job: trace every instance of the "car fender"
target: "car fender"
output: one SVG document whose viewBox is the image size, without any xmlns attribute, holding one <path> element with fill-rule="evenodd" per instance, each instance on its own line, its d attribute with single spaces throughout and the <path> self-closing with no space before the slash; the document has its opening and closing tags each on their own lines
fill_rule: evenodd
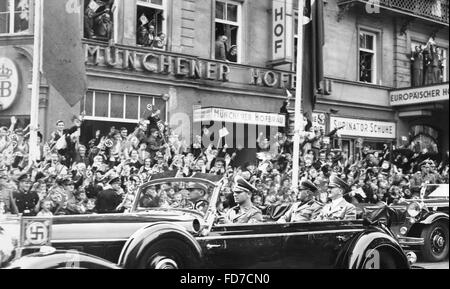
<svg viewBox="0 0 450 289">
<path fill-rule="evenodd" d="M 436 212 L 429 215 L 424 219 L 419 222 L 420 224 L 424 224 L 428 225 L 433 223 L 439 220 L 446 220 L 448 223 L 449 217 L 449 215 L 445 213 L 441 212 Z"/>
<path fill-rule="evenodd" d="M 339 254 L 336 264 L 336 268 L 349 269 L 369 269 L 370 261 L 374 256 L 374 252 L 381 249 L 389 254 L 394 258 L 397 268 L 401 268 L 405 269 L 410 267 L 409 263 L 405 254 L 398 242 L 391 236 L 379 229 L 372 228 L 355 236 L 355 237 L 348 241 Z"/>
<path fill-rule="evenodd" d="M 196 240 L 191 233 L 190 233 L 181 225 L 172 223 L 160 222 L 142 228 L 135 232 L 127 241 L 124 246 L 120 255 L 118 264 L 123 268 L 132 269 L 137 265 L 139 259 L 147 248 L 154 242 L 167 238 L 176 238 L 188 244 L 191 248 L 193 252 L 200 261 L 203 255 L 203 253 L 200 245 Z"/>
</svg>

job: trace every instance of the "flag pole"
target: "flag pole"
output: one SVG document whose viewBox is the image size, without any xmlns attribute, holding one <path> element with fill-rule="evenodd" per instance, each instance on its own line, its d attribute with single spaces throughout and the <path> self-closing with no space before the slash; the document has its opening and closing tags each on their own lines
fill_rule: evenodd
<svg viewBox="0 0 450 289">
<path fill-rule="evenodd" d="M 299 184 L 299 169 L 300 147 L 300 134 L 302 129 L 303 123 L 303 117 L 301 113 L 302 95 L 303 71 L 303 34 L 304 36 L 303 26 L 304 0 L 298 0 L 298 33 L 296 73 L 296 86 L 295 109 L 295 121 L 293 141 L 294 141 L 293 148 L 293 159 L 292 182 L 293 189 L 297 189 Z"/>
<path fill-rule="evenodd" d="M 31 103 L 30 106 L 30 127 L 29 150 L 29 161 L 36 161 L 38 157 L 39 149 L 37 145 L 38 139 L 37 134 L 39 118 L 39 104 L 40 82 L 41 53 L 41 42 L 42 10 L 42 0 L 35 0 L 34 35 L 33 56 L 32 79 Z"/>
</svg>

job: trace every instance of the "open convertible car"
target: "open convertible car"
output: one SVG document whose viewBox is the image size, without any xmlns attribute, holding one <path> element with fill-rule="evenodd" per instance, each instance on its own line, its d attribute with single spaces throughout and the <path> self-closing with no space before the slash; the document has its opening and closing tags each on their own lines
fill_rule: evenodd
<svg viewBox="0 0 450 289">
<path fill-rule="evenodd" d="M 424 261 L 435 262 L 443 261 L 448 258 L 449 248 L 449 184 L 427 184 L 422 186 L 420 197 L 415 199 L 404 200 L 400 203 L 392 204 L 388 207 L 383 208 L 370 206 L 363 206 L 366 212 L 370 212 L 372 221 L 376 219 L 380 220 L 384 218 L 388 224 L 387 224 L 400 243 L 405 249 L 415 251 L 420 254 Z"/>
<path fill-rule="evenodd" d="M 217 176 L 202 174 L 187 178 L 155 178 L 139 188 L 129 212 L 117 214 L 78 215 L 72 216 L 55 216 L 51 219 L 51 245 L 54 251 L 25 254 L 18 254 L 24 257 L 8 262 L 7 268 L 29 268 L 44 263 L 46 268 L 69 267 L 96 267 L 113 268 L 118 267 L 127 269 L 142 268 L 167 269 L 186 268 L 239 268 L 243 269 L 274 268 L 337 268 L 364 269 L 409 268 L 415 256 L 407 254 L 387 227 L 363 220 L 325 221 L 278 224 L 267 217 L 264 223 L 248 224 L 219 224 L 218 206 L 225 181 Z M 196 202 L 183 207 L 177 201 L 169 205 L 163 201 L 167 193 L 181 200 L 179 195 L 198 194 L 202 197 Z M 28 237 L 39 238 L 43 229 L 36 224 L 21 229 L 25 236 L 22 241 Z M 160 201 L 152 199 L 157 194 Z"/>
</svg>

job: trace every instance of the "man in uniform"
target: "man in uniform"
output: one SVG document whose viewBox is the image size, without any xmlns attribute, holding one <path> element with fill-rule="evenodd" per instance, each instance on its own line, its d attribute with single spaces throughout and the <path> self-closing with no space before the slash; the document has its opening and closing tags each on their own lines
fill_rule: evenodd
<svg viewBox="0 0 450 289">
<path fill-rule="evenodd" d="M 329 198 L 331 199 L 331 203 L 326 204 L 322 209 L 319 215 L 314 219 L 319 220 L 352 220 L 356 219 L 356 207 L 352 204 L 348 203 L 343 197 L 343 195 L 350 191 L 350 187 L 346 182 L 334 175 L 330 176 L 329 189 Z"/>
<path fill-rule="evenodd" d="M 298 195 L 297 196 L 298 202 L 294 203 L 288 211 L 277 221 L 278 223 L 295 222 L 299 222 L 308 221 L 316 217 L 324 205 L 314 199 L 315 194 L 318 192 L 318 189 L 311 181 L 307 180 L 302 182 L 301 182 Z"/>
<path fill-rule="evenodd" d="M 262 222 L 263 219 L 261 210 L 254 206 L 251 201 L 251 195 L 256 192 L 256 188 L 254 187 L 242 177 L 239 176 L 234 179 L 233 193 L 235 201 L 238 205 L 232 208 L 226 213 L 225 218 L 225 223 L 255 223 Z"/>
<path fill-rule="evenodd" d="M 96 209 L 98 213 L 115 213 L 117 208 L 122 202 L 123 189 L 120 187 L 121 181 L 120 177 L 115 177 L 109 182 L 110 188 L 102 191 L 98 193 L 98 196 L 96 202 Z"/>
<path fill-rule="evenodd" d="M 18 190 L 13 193 L 14 199 L 15 199 L 18 212 L 23 214 L 23 216 L 36 216 L 36 208 L 39 201 L 39 196 L 36 191 L 31 191 L 32 179 L 30 174 L 22 174 L 17 178 L 18 184 Z"/>
</svg>

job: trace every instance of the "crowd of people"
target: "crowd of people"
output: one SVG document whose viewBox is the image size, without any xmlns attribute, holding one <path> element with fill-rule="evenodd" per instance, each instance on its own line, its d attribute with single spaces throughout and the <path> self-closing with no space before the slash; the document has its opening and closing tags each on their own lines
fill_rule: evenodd
<svg viewBox="0 0 450 289">
<path fill-rule="evenodd" d="M 330 190 L 335 183 L 341 189 L 342 197 L 349 203 L 391 204 L 420 195 L 420 189 L 423 184 L 448 183 L 448 156 L 442 160 L 424 151 L 416 153 L 407 149 L 393 149 L 387 146 L 381 151 L 374 151 L 367 147 L 362 148 L 355 157 L 348 157 L 346 153 L 338 149 L 333 149 L 323 140 L 327 137 L 340 137 L 336 130 L 326 135 L 323 130 L 309 126 L 302 143 L 299 180 L 301 191 L 294 190 L 292 184 L 292 140 L 282 131 L 269 138 L 260 133 L 257 142 L 259 151 L 254 161 L 239 164 L 235 149 L 226 146 L 203 145 L 201 141 L 204 135 L 211 134 L 207 126 L 203 128 L 202 136 L 195 136 L 193 144 L 188 146 L 185 141 L 175 134 L 159 118 L 160 111 L 152 109 L 149 118 L 138 123 L 134 131 L 129 132 L 126 128 L 111 128 L 107 134 L 97 131 L 94 138 L 85 144 L 80 143 L 80 129 L 83 120 L 78 117 L 73 117 L 73 125 L 69 127 L 62 121 L 58 121 L 49 139 L 45 141 L 40 133 L 35 149 L 40 152 L 36 161 L 29 161 L 29 128 L 16 128 L 17 120 L 12 116 L 10 127 L 0 127 L 0 214 L 21 214 L 25 216 L 43 216 L 127 212 L 131 207 L 139 187 L 157 174 L 169 173 L 173 176 L 187 177 L 200 173 L 222 176 L 229 180 L 220 195 L 219 212 L 226 214 L 237 205 L 233 194 L 233 180 L 239 177 L 252 186 L 251 204 L 263 213 L 281 221 L 289 221 L 293 203 L 299 202 L 324 205 L 329 202 Z M 148 200 L 139 200 L 153 207 L 193 208 L 197 198 L 195 189 L 179 192 L 172 187 L 168 186 L 159 191 L 149 189 Z"/>
</svg>

